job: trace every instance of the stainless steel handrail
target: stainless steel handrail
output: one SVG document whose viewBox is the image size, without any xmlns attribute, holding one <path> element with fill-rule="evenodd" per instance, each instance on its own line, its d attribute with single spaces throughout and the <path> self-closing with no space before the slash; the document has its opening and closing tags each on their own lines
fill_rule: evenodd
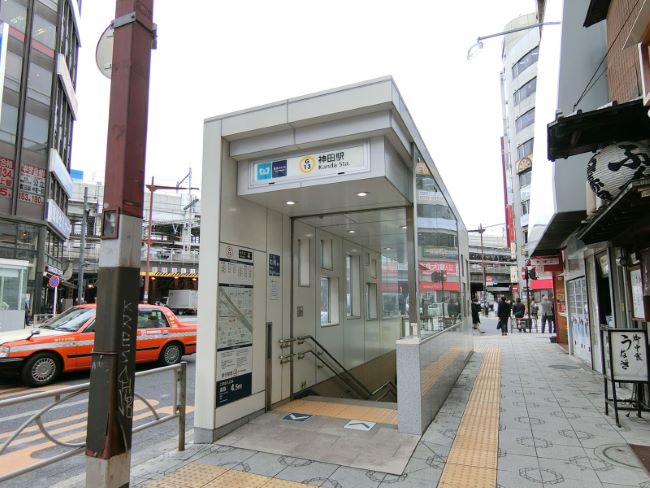
<svg viewBox="0 0 650 488">
<path fill-rule="evenodd" d="M 44 424 L 42 418 L 48 411 L 72 398 L 89 391 L 90 383 L 81 384 L 50 391 L 24 395 L 9 399 L 0 401 L 0 408 L 53 397 L 54 401 L 41 409 L 27 419 L 0 447 L 0 462 L 2 459 L 2 455 L 29 425 L 34 423 L 46 439 L 59 446 L 72 448 L 71 450 L 51 457 L 26 467 L 5 474 L 0 476 L 0 482 L 8 480 L 75 455 L 85 450 L 85 442 L 73 443 L 60 440 L 52 435 Z M 173 376 L 172 404 L 174 413 L 162 416 L 147 400 L 138 393 L 134 393 L 135 397 L 141 400 L 153 414 L 155 420 L 146 423 L 133 428 L 134 433 L 173 419 L 178 418 L 178 451 L 185 451 L 186 392 L 187 378 L 187 362 L 144 371 L 138 372 L 134 376 L 141 377 L 171 371 Z"/>
<path fill-rule="evenodd" d="M 307 339 L 313 341 L 319 349 L 323 352 L 347 375 L 362 389 L 368 398 L 372 397 L 372 392 L 355 376 L 336 359 L 317 339 L 310 335 L 306 335 L 304 336 L 299 336 L 296 338 L 299 344 Z"/>
</svg>

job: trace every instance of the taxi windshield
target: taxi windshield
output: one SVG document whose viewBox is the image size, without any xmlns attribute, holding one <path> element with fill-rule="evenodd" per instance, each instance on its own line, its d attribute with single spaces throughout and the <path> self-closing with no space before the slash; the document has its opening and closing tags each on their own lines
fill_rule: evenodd
<svg viewBox="0 0 650 488">
<path fill-rule="evenodd" d="M 52 329 L 61 331 L 72 332 L 76 331 L 91 318 L 95 315 L 95 308 L 71 308 L 59 315 L 54 317 L 39 327 L 46 329 Z"/>
</svg>

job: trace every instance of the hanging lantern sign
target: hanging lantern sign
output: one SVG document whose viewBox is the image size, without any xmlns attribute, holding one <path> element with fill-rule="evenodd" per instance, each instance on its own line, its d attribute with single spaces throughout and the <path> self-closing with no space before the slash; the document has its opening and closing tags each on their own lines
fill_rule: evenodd
<svg viewBox="0 0 650 488">
<path fill-rule="evenodd" d="M 603 200 L 612 201 L 630 181 L 637 180 L 650 177 L 650 149 L 647 141 L 637 141 L 635 142 L 621 142 L 609 145 L 596 152 L 587 164 L 587 179 L 594 193 Z"/>
</svg>

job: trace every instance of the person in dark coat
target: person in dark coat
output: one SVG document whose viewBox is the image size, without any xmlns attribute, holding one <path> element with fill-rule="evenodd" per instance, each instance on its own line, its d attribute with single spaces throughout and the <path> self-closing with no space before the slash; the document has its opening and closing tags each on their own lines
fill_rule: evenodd
<svg viewBox="0 0 650 488">
<path fill-rule="evenodd" d="M 473 325 L 473 328 L 477 330 L 481 333 L 486 333 L 480 329 L 480 320 L 479 316 L 481 309 L 481 307 L 476 297 L 473 297 L 471 305 L 471 309 Z"/>
<path fill-rule="evenodd" d="M 516 319 L 520 319 L 524 318 L 525 312 L 525 305 L 521 302 L 521 298 L 517 298 L 515 303 L 512 306 L 512 312 L 515 318 Z M 520 322 L 517 322 L 517 329 L 521 332 L 521 326 Z M 524 325 L 524 331 L 527 329 Z"/>
<path fill-rule="evenodd" d="M 503 336 L 507 335 L 508 331 L 508 322 L 510 318 L 512 308 L 510 304 L 506 301 L 505 296 L 502 296 L 499 303 L 497 312 L 499 320 L 497 328 L 501 330 Z"/>
</svg>

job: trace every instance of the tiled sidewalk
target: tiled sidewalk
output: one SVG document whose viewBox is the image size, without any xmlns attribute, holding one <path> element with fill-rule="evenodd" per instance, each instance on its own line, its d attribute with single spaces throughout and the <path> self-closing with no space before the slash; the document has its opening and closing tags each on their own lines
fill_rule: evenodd
<svg viewBox="0 0 650 488">
<path fill-rule="evenodd" d="M 184 484 L 182 486 L 240 486 L 223 484 L 227 480 L 241 480 L 243 486 L 275 487 L 309 485 L 331 488 L 432 488 L 437 486 L 462 418 L 486 349 L 500 347 L 501 379 L 497 487 L 504 488 L 548 487 L 593 488 L 650 488 L 650 479 L 628 447 L 628 443 L 650 445 L 650 420 L 622 416 L 622 429 L 615 427 L 613 416 L 604 416 L 602 379 L 541 334 L 511 334 L 506 337 L 490 335 L 492 322 L 487 318 L 483 327 L 489 333 L 476 338 L 476 350 L 439 413 L 420 441 L 404 473 L 400 476 L 219 445 L 190 447 L 189 452 L 169 455 L 133 469 L 133 486 L 181 486 L 163 483 L 165 479 L 180 479 L 174 472 L 185 465 L 188 470 L 208 465 L 226 469 L 210 483 Z M 235 472 L 260 475 L 246 480 Z"/>
</svg>

